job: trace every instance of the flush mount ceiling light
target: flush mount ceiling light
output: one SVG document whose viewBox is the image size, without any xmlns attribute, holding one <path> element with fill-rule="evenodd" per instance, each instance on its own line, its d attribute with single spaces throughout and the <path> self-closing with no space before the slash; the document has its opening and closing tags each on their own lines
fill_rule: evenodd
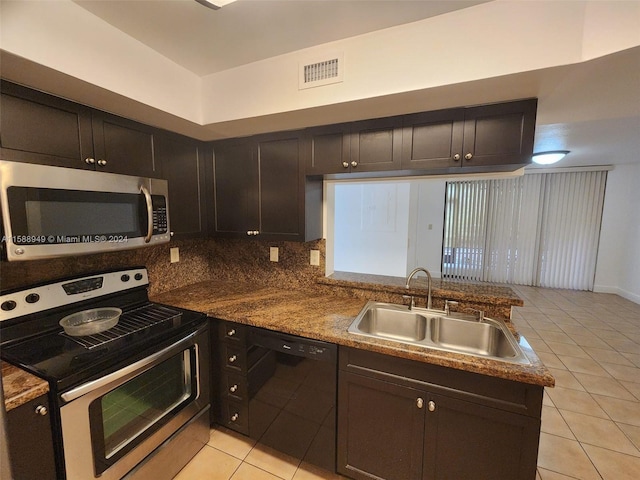
<svg viewBox="0 0 640 480">
<path fill-rule="evenodd" d="M 195 0 L 199 3 L 209 8 L 215 9 L 215 10 L 219 9 L 224 6 L 234 2 L 237 0 Z"/>
<path fill-rule="evenodd" d="M 550 151 L 537 153 L 533 154 L 532 159 L 534 163 L 542 165 L 546 165 L 555 164 L 567 155 L 570 151 L 562 150 L 556 151 Z"/>
</svg>

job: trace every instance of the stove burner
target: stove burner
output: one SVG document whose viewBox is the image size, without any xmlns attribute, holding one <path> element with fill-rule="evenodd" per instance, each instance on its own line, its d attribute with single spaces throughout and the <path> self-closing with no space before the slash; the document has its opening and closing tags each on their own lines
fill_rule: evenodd
<svg viewBox="0 0 640 480">
<path fill-rule="evenodd" d="M 172 320 L 181 316 L 181 312 L 172 309 L 161 305 L 150 304 L 128 311 L 122 314 L 117 325 L 103 332 L 93 335 L 76 337 L 68 335 L 60 331 L 60 335 L 73 341 L 90 350 L 108 343 L 122 338 L 126 336 L 145 329 L 162 322 Z"/>
</svg>

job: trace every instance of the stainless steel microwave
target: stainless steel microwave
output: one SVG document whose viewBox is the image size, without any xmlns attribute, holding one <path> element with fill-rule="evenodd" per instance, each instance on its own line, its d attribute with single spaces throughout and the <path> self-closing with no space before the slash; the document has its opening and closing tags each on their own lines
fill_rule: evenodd
<svg viewBox="0 0 640 480">
<path fill-rule="evenodd" d="M 170 236 L 168 197 L 168 182 L 165 180 L 5 161 L 0 161 L 0 197 L 2 217 L 2 256 L 8 260 L 29 260 L 130 249 L 169 242 Z"/>
</svg>

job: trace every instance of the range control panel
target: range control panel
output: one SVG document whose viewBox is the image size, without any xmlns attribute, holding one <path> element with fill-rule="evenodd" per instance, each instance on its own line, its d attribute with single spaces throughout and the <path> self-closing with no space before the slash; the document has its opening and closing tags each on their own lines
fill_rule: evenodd
<svg viewBox="0 0 640 480">
<path fill-rule="evenodd" d="M 73 279 L 69 279 L 0 295 L 0 321 L 8 320 L 89 299 L 96 298 L 141 286 L 147 286 L 149 282 L 146 268 L 137 268 L 80 277 Z"/>
</svg>

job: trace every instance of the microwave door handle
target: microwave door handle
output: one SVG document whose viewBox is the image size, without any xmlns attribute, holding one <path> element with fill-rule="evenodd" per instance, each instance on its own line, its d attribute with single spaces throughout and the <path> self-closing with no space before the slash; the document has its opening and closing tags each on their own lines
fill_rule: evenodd
<svg viewBox="0 0 640 480">
<path fill-rule="evenodd" d="M 144 243 L 150 243 L 153 233 L 153 209 L 151 196 L 148 190 L 145 186 L 140 186 L 141 192 L 144 195 L 145 199 L 147 214 L 148 224 L 147 233 L 144 239 Z"/>
</svg>

